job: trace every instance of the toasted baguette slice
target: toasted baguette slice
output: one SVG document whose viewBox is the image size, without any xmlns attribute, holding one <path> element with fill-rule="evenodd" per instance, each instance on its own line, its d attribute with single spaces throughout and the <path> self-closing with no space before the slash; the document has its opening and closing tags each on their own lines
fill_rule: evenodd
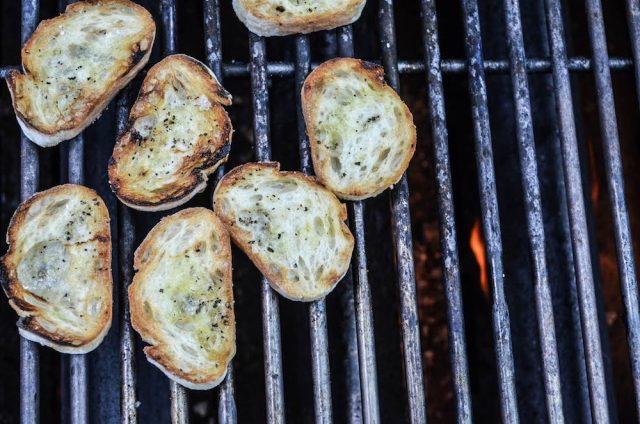
<svg viewBox="0 0 640 424">
<path fill-rule="evenodd" d="M 233 240 L 250 258 L 268 280 L 272 288 L 288 299 L 302 301 L 312 301 L 320 299 L 330 293 L 348 270 L 354 243 L 353 237 L 344 222 L 347 218 L 346 207 L 329 191 L 317 183 L 315 179 L 298 172 L 280 172 L 278 162 L 247 163 L 232 170 L 221 180 L 214 193 L 214 209 L 229 231 Z"/>
<path fill-rule="evenodd" d="M 355 200 L 369 198 L 377 195 L 398 181 L 406 170 L 415 151 L 416 143 L 416 131 L 410 111 L 394 90 L 385 84 L 383 68 L 357 59 L 339 58 L 324 62 L 306 78 L 302 91 L 302 106 L 310 142 L 314 169 L 318 179 L 342 199 Z"/>
<path fill-rule="evenodd" d="M 112 315 L 111 243 L 108 209 L 96 192 L 83 186 L 69 184 L 59 186 L 36 194 L 20 205 L 11 220 L 7 235 L 8 251 L 0 262 L 0 281 L 11 306 L 20 317 L 17 323 L 21 336 L 64 353 L 87 353 L 99 345 L 110 328 Z"/>
<path fill-rule="evenodd" d="M 7 80 L 18 122 L 28 138 L 40 146 L 49 147 L 74 137 L 95 120 L 119 90 L 127 84 L 148 61 L 155 35 L 155 24 L 148 11 L 128 0 L 92 0 L 75 2 L 67 7 L 65 13 L 55 18 L 41 22 L 22 50 L 22 61 L 24 74 L 17 71 L 9 73 Z"/>
<path fill-rule="evenodd" d="M 148 360 L 159 368 L 171 379 L 190 389 L 211 389 L 225 378 L 227 366 L 235 354 L 235 322 L 233 304 L 231 251 L 228 233 L 220 221 L 212 211 L 202 208 L 192 208 L 183 210 L 163 219 L 150 232 L 135 253 L 133 266 L 137 271 L 128 290 L 129 296 L 132 326 L 150 346 L 143 348 Z"/>
<path fill-rule="evenodd" d="M 265 36 L 281 36 L 298 33 L 305 34 L 318 31 L 331 29 L 352 23 L 359 18 L 367 0 L 233 0 L 233 7 L 240 20 L 246 25 L 249 30 L 258 35 Z"/>
<path fill-rule="evenodd" d="M 231 143 L 232 127 L 230 120 L 222 105 L 231 105 L 231 95 L 220 85 L 215 76 L 204 64 L 186 55 L 174 55 L 166 58 L 151 68 L 144 81 L 139 95 L 131 111 L 127 130 L 118 137 L 109 166 L 109 178 L 112 189 L 122 202 L 135 209 L 146 211 L 166 210 L 183 204 L 206 187 L 208 176 L 222 163 L 226 162 Z"/>
</svg>

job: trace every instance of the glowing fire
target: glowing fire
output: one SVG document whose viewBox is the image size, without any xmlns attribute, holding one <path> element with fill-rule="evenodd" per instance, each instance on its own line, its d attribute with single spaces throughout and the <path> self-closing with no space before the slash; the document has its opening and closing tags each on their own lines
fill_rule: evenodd
<svg viewBox="0 0 640 424">
<path fill-rule="evenodd" d="M 486 255 L 483 238 L 481 232 L 480 221 L 478 218 L 475 222 L 471 232 L 470 241 L 469 239 L 470 246 L 480 270 L 480 279 L 481 289 L 487 298 L 489 295 L 489 291 L 486 259 Z"/>
</svg>

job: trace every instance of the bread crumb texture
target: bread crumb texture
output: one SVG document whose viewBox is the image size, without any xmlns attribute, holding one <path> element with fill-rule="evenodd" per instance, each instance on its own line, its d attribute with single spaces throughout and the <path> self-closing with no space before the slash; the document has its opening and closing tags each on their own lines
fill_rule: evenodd
<svg viewBox="0 0 640 424">
<path fill-rule="evenodd" d="M 7 79 L 12 96 L 16 113 L 26 125 L 41 133 L 51 135 L 61 131 L 76 128 L 101 106 L 121 79 L 145 57 L 152 47 L 155 31 L 155 25 L 149 13 L 143 8 L 127 0 L 78 1 L 67 7 L 65 13 L 55 18 L 41 22 L 22 50 L 22 59 L 24 74 L 14 71 Z"/>
<path fill-rule="evenodd" d="M 127 130 L 118 138 L 109 167 L 109 177 L 112 188 L 119 198 L 133 207 L 156 207 L 164 205 L 174 207 L 188 200 L 190 196 L 203 189 L 210 174 L 222 163 L 226 161 L 230 148 L 232 129 L 230 120 L 222 105 L 231 105 L 231 95 L 220 85 L 212 72 L 202 63 L 186 55 L 173 55 L 167 57 L 150 69 L 145 79 L 137 100 L 132 108 Z"/>
<path fill-rule="evenodd" d="M 349 24 L 358 19 L 367 0 L 233 0 L 233 6 L 240 20 L 254 33 L 265 36 L 284 35 L 296 33 L 308 33 L 322 30 L 326 30 Z"/>
<path fill-rule="evenodd" d="M 2 259 L 2 284 L 11 305 L 22 318 L 19 325 L 23 330 L 50 341 L 61 351 L 69 351 L 89 344 L 106 331 L 111 321 L 112 297 L 111 260 L 111 244 L 108 212 L 102 200 L 93 190 L 77 185 L 62 185 L 37 194 L 21 205 L 12 218 L 7 237 L 9 251 Z"/>
<path fill-rule="evenodd" d="M 274 289 L 289 299 L 308 301 L 320 299 L 331 291 L 347 271 L 353 248 L 353 238 L 344 222 L 346 218 L 346 209 L 332 193 L 320 185 L 312 178 L 296 172 L 280 172 L 278 162 L 251 163 L 236 168 L 226 175 L 219 185 L 214 196 L 214 209 L 229 230 L 233 239 L 250 257 L 267 278 Z"/>
<path fill-rule="evenodd" d="M 135 253 L 135 267 L 137 271 L 129 290 L 132 324 L 146 342 L 152 344 L 144 349 L 148 358 L 172 378 L 191 388 L 210 388 L 219 383 L 225 375 L 227 365 L 235 353 L 235 323 L 232 292 L 230 243 L 228 234 L 213 212 L 203 208 L 190 208 L 165 218 L 152 230 Z"/>
<path fill-rule="evenodd" d="M 314 169 L 320 181 L 342 198 L 353 200 L 375 196 L 399 180 L 407 168 L 415 150 L 416 132 L 411 113 L 394 90 L 385 84 L 383 70 L 379 66 L 356 59 L 338 58 L 324 63 L 310 74 L 304 84 L 302 93 L 304 114 L 310 139 Z"/>
</svg>

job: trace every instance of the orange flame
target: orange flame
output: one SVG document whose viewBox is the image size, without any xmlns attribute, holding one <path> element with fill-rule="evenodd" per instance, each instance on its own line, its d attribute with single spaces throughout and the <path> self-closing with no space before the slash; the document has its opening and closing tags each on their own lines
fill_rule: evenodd
<svg viewBox="0 0 640 424">
<path fill-rule="evenodd" d="M 486 256 L 485 247 L 481 232 L 480 219 L 476 220 L 472 229 L 470 239 L 469 241 L 471 249 L 476 259 L 480 272 L 480 279 L 481 289 L 485 296 L 489 298 L 489 289 L 487 271 Z"/>
</svg>

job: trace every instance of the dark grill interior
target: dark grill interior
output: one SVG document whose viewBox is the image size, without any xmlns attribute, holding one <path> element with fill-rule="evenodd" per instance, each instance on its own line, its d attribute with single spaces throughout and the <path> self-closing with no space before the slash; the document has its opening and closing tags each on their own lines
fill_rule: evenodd
<svg viewBox="0 0 640 424">
<path fill-rule="evenodd" d="M 235 130 L 227 169 L 252 160 L 279 160 L 283 169 L 312 173 L 297 93 L 310 68 L 333 56 L 353 56 L 383 64 L 387 79 L 411 108 L 418 130 L 418 149 L 404 180 L 391 191 L 364 202 L 348 202 L 350 226 L 357 242 L 350 272 L 325 302 L 303 304 L 283 300 L 273 292 L 246 257 L 234 247 L 234 282 L 238 338 L 233 368 L 221 388 L 205 392 L 187 391 L 169 381 L 143 357 L 141 340 L 128 326 L 126 287 L 132 276 L 132 252 L 163 214 L 135 212 L 117 203 L 107 184 L 106 169 L 117 133 L 122 130 L 143 76 L 139 76 L 81 137 L 49 149 L 36 148 L 18 132 L 7 90 L 0 90 L 1 232 L 21 199 L 62 182 L 81 182 L 97 190 L 109 207 L 113 233 L 114 319 L 111 331 L 100 348 L 86 356 L 67 356 L 18 340 L 14 311 L 0 301 L 0 422 L 115 422 L 332 422 L 536 422 L 630 422 L 638 419 L 640 376 L 640 317 L 635 266 L 640 246 L 640 188 L 638 99 L 640 95 L 640 6 L 636 0 L 535 0 L 462 0 L 458 2 L 424 0 L 369 0 L 361 19 L 351 26 L 305 36 L 264 39 L 250 34 L 234 15 L 229 1 L 140 1 L 155 17 L 158 32 L 150 64 L 175 51 L 206 61 L 235 99 L 229 110 Z M 23 0 L 22 4 L 3 2 L 0 9 L 1 73 L 19 63 L 19 49 L 39 20 L 54 17 L 66 2 Z M 209 206 L 218 172 L 206 191 L 184 206 Z"/>
</svg>

